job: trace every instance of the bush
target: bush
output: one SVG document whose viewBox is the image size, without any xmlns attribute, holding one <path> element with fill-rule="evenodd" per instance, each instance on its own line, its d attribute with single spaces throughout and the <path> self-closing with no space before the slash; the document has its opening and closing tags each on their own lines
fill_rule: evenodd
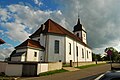
<svg viewBox="0 0 120 80">
<path fill-rule="evenodd" d="M 5 74 L 6 73 L 2 72 L 1 71 L 0 76 L 4 77 L 2 76 L 5 76 Z"/>
</svg>

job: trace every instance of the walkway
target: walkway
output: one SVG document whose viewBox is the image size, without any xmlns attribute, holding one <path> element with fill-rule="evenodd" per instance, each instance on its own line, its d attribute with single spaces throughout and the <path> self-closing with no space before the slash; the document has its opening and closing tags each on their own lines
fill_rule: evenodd
<svg viewBox="0 0 120 80">
<path fill-rule="evenodd" d="M 70 71 L 75 71 L 80 70 L 80 69 L 72 67 L 63 67 L 63 69 Z"/>
<path fill-rule="evenodd" d="M 108 64 L 104 64 L 106 65 L 102 65 L 88 68 L 75 71 L 71 72 L 67 72 L 55 74 L 47 76 L 36 77 L 32 78 L 22 79 L 23 80 L 80 80 L 86 77 L 87 77 L 100 74 L 105 72 L 109 70 L 110 70 L 110 65 Z"/>
</svg>

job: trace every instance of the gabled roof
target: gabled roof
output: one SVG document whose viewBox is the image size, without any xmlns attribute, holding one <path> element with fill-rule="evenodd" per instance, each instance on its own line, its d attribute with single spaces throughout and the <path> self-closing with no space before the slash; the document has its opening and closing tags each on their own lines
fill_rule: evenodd
<svg viewBox="0 0 120 80">
<path fill-rule="evenodd" d="M 39 48 L 44 49 L 44 47 L 40 45 L 41 44 L 37 41 L 29 39 L 28 39 L 19 45 L 14 48 L 18 48 L 27 47 Z"/>
<path fill-rule="evenodd" d="M 14 54 L 13 53 L 12 57 L 22 56 L 22 55 L 26 53 L 27 52 L 19 52 Z"/>
<path fill-rule="evenodd" d="M 0 44 L 4 44 L 5 43 L 1 38 L 0 40 Z"/>
<path fill-rule="evenodd" d="M 68 36 L 77 41 L 90 48 L 88 45 L 83 42 L 82 41 L 81 39 L 69 31 L 64 28 L 63 27 L 52 20 L 50 19 L 49 19 L 43 24 L 42 24 L 40 28 L 34 33 L 30 36 L 28 37 L 33 38 L 37 36 L 40 36 L 41 33 L 45 34 L 48 33 L 52 33 L 59 34 L 63 35 Z"/>
</svg>

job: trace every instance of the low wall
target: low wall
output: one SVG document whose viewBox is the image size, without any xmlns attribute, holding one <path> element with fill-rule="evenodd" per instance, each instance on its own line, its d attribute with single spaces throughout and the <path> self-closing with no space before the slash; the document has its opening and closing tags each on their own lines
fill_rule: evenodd
<svg viewBox="0 0 120 80">
<path fill-rule="evenodd" d="M 62 69 L 62 62 L 55 62 L 51 63 L 39 63 L 37 67 L 37 74 L 49 71 L 55 70 Z"/>
<path fill-rule="evenodd" d="M 37 76 L 39 73 L 46 72 L 48 71 L 48 63 L 39 63 L 37 67 Z"/>
<path fill-rule="evenodd" d="M 3 61 L 0 61 L 0 73 L 3 72 L 5 73 L 6 67 L 7 65 L 8 64 Z"/>
<path fill-rule="evenodd" d="M 94 62 L 80 62 L 79 61 L 78 66 L 90 65 L 91 64 L 96 64 L 95 60 Z M 105 61 L 98 61 L 97 64 L 106 63 Z M 77 63 L 73 63 L 73 66 L 76 67 L 77 65 Z"/>
<path fill-rule="evenodd" d="M 48 63 L 48 71 L 57 70 L 58 69 L 62 69 L 62 62 L 55 62 L 53 63 Z"/>
<path fill-rule="evenodd" d="M 22 76 L 23 74 L 23 66 L 27 64 L 25 63 L 9 63 L 9 64 L 5 62 L 0 62 L 0 72 L 4 72 L 7 76 Z M 37 76 L 40 72 L 41 73 L 54 70 L 62 69 L 62 62 L 54 62 L 52 63 L 36 63 L 37 67 L 37 72 L 36 70 Z M 30 64 L 29 63 L 29 65 L 30 65 Z M 31 65 L 32 65 L 32 64 L 31 63 Z"/>
<path fill-rule="evenodd" d="M 9 76 L 22 76 L 22 66 L 24 65 L 20 64 L 8 64 L 6 67 L 6 69 L 5 74 Z"/>
</svg>

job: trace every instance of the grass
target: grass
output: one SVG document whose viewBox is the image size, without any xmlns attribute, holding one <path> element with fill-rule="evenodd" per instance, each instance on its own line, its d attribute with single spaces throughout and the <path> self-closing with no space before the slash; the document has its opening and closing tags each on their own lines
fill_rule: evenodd
<svg viewBox="0 0 120 80">
<path fill-rule="evenodd" d="M 63 67 L 70 67 L 70 64 L 63 64 Z"/>
<path fill-rule="evenodd" d="M 0 72 L 0 80 L 15 80 L 15 77 L 10 77 L 6 75 L 5 74 L 4 72 Z"/>
<path fill-rule="evenodd" d="M 14 80 L 14 78 L 12 77 L 0 77 L 0 80 Z"/>
<path fill-rule="evenodd" d="M 93 64 L 82 66 L 74 67 L 76 68 L 83 69 L 96 66 L 102 65 L 107 63 L 102 63 L 100 64 Z"/>
<path fill-rule="evenodd" d="M 58 73 L 67 72 L 69 71 L 62 69 L 59 70 L 49 71 L 48 72 L 40 73 L 39 76 L 45 76 L 54 74 Z"/>
</svg>

